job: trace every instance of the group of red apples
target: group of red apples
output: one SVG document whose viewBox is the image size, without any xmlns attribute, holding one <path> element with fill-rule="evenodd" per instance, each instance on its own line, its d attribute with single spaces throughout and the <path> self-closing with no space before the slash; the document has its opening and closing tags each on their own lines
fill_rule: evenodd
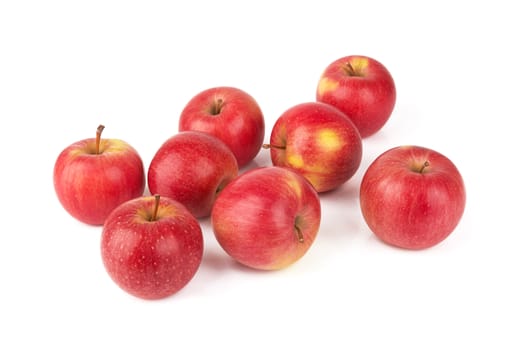
<svg viewBox="0 0 525 350">
<path fill-rule="evenodd" d="M 370 57 L 354 55 L 339 58 L 328 65 L 319 80 L 315 101 L 298 104 L 285 111 L 274 123 L 268 143 L 264 143 L 265 125 L 263 114 L 255 98 L 239 88 L 221 86 L 202 91 L 193 97 L 180 113 L 178 132 L 159 146 L 146 172 L 139 152 L 123 140 L 101 138 L 103 126 L 98 127 L 96 137 L 78 141 L 65 148 L 57 158 L 54 169 L 54 187 L 60 203 L 69 214 L 86 224 L 102 226 L 101 257 L 108 274 L 119 287 L 138 298 L 160 299 L 174 294 L 185 286 L 197 272 L 203 257 L 204 240 L 199 218 L 211 217 L 211 225 L 218 243 L 231 258 L 254 269 L 273 270 L 284 268 L 299 260 L 313 244 L 320 228 L 321 216 L 320 193 L 335 190 L 350 179 L 360 167 L 362 156 L 362 139 L 379 131 L 389 119 L 395 105 L 396 90 L 392 76 L 383 64 Z M 443 240 L 456 228 L 464 211 L 466 196 L 463 180 L 457 168 L 447 157 L 431 149 L 413 145 L 405 145 L 386 150 L 370 164 L 361 181 L 359 199 L 362 214 L 371 231 L 387 244 L 407 249 L 428 249 Z M 273 166 L 262 166 L 242 171 L 262 149 L 269 149 Z M 146 184 L 151 195 L 145 194 Z"/>
</svg>

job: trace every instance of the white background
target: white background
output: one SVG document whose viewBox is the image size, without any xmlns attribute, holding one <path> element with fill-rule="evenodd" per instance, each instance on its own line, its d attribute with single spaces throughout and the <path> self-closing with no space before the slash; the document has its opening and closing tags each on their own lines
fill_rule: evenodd
<svg viewBox="0 0 525 350">
<path fill-rule="evenodd" d="M 525 320 L 523 200 L 523 137 L 525 58 L 523 50 L 523 13 L 518 1 L 320 1 L 316 2 L 152 1 L 19 1 L 0 2 L 0 81 L 2 221 L 0 237 L 0 349 L 58 348 L 71 349 L 199 348 L 266 349 L 270 348 L 441 349 L 460 348 L 523 349 Z M 179 112 L 193 95 L 209 87 L 228 84 L 245 90 L 258 100 L 267 120 L 267 141 L 274 121 L 284 110 L 296 104 L 314 100 L 317 81 L 326 64 L 348 54 L 364 54 L 378 59 L 391 71 L 397 86 L 397 104 L 389 122 L 378 134 L 364 140 L 364 156 L 359 172 L 337 191 L 321 196 L 323 215 L 319 236 L 307 254 L 293 266 L 278 272 L 256 272 L 235 264 L 217 246 L 208 220 L 201 220 L 206 246 L 202 265 L 192 281 L 177 294 L 161 301 L 142 301 L 121 291 L 107 276 L 99 254 L 100 227 L 91 227 L 75 221 L 60 207 L 52 185 L 52 168 L 59 151 L 74 141 L 94 136 L 97 125 L 105 124 L 104 136 L 124 139 L 139 151 L 147 168 L 158 145 L 177 132 Z M 361 217 L 357 194 L 363 172 L 373 159 L 388 148 L 403 144 L 416 144 L 432 148 L 448 156 L 462 172 L 467 189 L 467 208 L 457 229 L 442 244 L 423 251 L 407 251 L 389 247 L 374 238 Z M 270 165 L 269 154 L 262 151 L 250 166 Z"/>
</svg>

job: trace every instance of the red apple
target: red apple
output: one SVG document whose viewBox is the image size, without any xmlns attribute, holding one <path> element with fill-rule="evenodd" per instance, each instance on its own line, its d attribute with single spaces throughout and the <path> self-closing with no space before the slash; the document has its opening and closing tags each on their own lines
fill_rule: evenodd
<svg viewBox="0 0 525 350">
<path fill-rule="evenodd" d="M 401 146 L 390 149 L 382 154 L 373 161 L 364 174 L 360 189 L 360 200 L 361 210 L 365 220 L 373 233 L 383 241 L 392 245 L 409 249 L 421 249 L 431 247 L 441 242 L 453 232 L 460 220 L 464 211 L 466 199 L 465 187 L 461 174 L 451 160 L 434 150 L 417 146 Z"/>
<path fill-rule="evenodd" d="M 238 166 L 242 167 L 254 159 L 260 150 L 264 138 L 265 126 L 263 114 L 256 100 L 246 92 L 237 88 L 224 86 L 207 89 L 197 94 L 188 102 L 181 113 L 179 121 L 179 131 L 199 131 L 208 133 L 220 139 L 231 149 L 237 160 Z"/>
<path fill-rule="evenodd" d="M 285 268 L 300 259 L 311 246 L 315 239 L 320 226 L 320 202 L 317 192 L 305 178 L 293 171 L 282 167 L 261 167 L 249 170 L 232 181 L 219 195 L 212 210 L 211 221 L 214 233 L 221 247 L 236 261 L 251 268 L 265 270 L 275 270 Z"/>
<path fill-rule="evenodd" d="M 323 192 L 335 189 L 350 179 L 356 172 L 361 162 L 362 156 L 362 142 L 359 132 L 351 121 L 340 111 L 334 107 L 327 104 L 315 102 L 306 102 L 294 106 L 285 111 L 276 121 L 271 132 L 270 143 L 262 146 L 271 149 L 271 158 L 274 165 L 292 168 L 308 179 L 318 192 Z"/>
<path fill-rule="evenodd" d="M 396 100 L 396 90 L 393 78 L 390 73 L 383 64 L 372 58 L 358 55 L 352 55 L 337 59 L 328 65 L 322 74 L 317 87 L 316 100 L 332 105 L 344 112 L 355 124 L 363 138 L 370 136 L 381 129 L 391 116 Z"/>
<path fill-rule="evenodd" d="M 197 219 L 180 203 L 171 198 L 156 196 L 141 197 L 125 202 L 115 209 L 108 217 L 103 228 L 101 242 L 101 254 L 103 263 L 108 274 L 119 287 L 130 294 L 143 299 L 159 299 L 173 295 L 185 286 L 195 275 L 201 263 L 203 254 L 203 235 Z"/>
<path fill-rule="evenodd" d="M 220 140 L 208 134 L 194 131 L 179 132 L 164 142 L 157 151 L 150 163 L 147 180 L 150 192 L 170 197 L 184 204 L 192 214 L 198 218 L 209 216 L 213 204 L 217 195 L 238 173 L 238 167 L 235 157 L 229 148 Z"/>
<path fill-rule="evenodd" d="M 85 139 L 74 143 L 65 148 L 59 155 L 54 166 L 53 180 L 56 193 L 61 204 L 67 212 L 75 218 L 85 223 L 93 225 L 101 225 L 112 210 L 125 201 L 143 195 L 145 184 L 145 176 L 143 162 L 137 151 L 127 143 L 118 139 L 102 139 L 101 134 L 104 126 L 100 125 L 97 130 L 96 138 Z"/>
</svg>

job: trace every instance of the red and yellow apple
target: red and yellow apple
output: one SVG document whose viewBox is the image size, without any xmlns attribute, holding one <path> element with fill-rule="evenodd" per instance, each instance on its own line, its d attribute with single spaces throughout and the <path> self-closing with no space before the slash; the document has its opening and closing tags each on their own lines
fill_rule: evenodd
<svg viewBox="0 0 525 350">
<path fill-rule="evenodd" d="M 55 162 L 53 174 L 54 189 L 59 200 L 64 209 L 75 218 L 84 223 L 94 225 L 102 225 L 110 212 L 123 202 L 143 195 L 145 186 L 145 176 L 143 163 L 139 153 L 130 145 L 121 139 L 105 139 L 100 137 L 104 126 L 100 125 L 97 129 L 96 137 L 81 140 L 70 145 L 61 151 Z"/>
<path fill-rule="evenodd" d="M 305 177 L 319 193 L 335 189 L 350 179 L 356 172 L 362 160 L 362 142 L 359 132 L 351 121 L 340 111 L 331 105 L 315 102 L 306 102 L 294 106 L 285 111 L 277 120 L 272 129 L 269 143 L 262 146 L 271 150 L 271 159 L 273 164 L 293 169 Z"/>
<path fill-rule="evenodd" d="M 451 234 L 458 224 L 463 214 L 466 202 L 465 186 L 460 172 L 449 158 L 436 151 L 425 147 L 409 145 L 391 148 L 380 155 L 370 164 L 363 177 L 360 189 L 360 200 L 361 210 L 365 220 L 372 232 L 383 241 L 394 246 L 410 249 L 422 249 L 431 247 L 441 242 Z"/>
<path fill-rule="evenodd" d="M 238 167 L 235 157 L 229 148 L 220 140 L 208 134 L 194 131 L 186 131 L 177 133 L 162 144 L 157 151 L 151 161 L 148 170 L 147 179 L 150 192 L 173 198 L 185 205 L 192 214 L 198 218 L 209 216 L 214 202 L 218 193 L 238 174 Z"/>
<path fill-rule="evenodd" d="M 242 167 L 254 159 L 260 150 L 264 138 L 265 128 L 263 113 L 256 100 L 244 90 L 227 86 L 221 86 L 204 90 L 193 97 L 186 105 L 182 111 L 179 120 L 179 131 L 199 131 L 208 133 L 218 138 L 228 146 L 236 157 L 239 167 Z"/>
<path fill-rule="evenodd" d="M 246 171 L 230 183 L 219 195 L 213 207 L 211 218 L 212 227 L 216 238 L 225 252 L 238 262 L 251 268 L 263 270 L 275 270 L 285 268 L 300 259 L 309 250 L 317 235 L 320 225 L 321 213 L 320 202 L 317 192 L 305 178 L 292 170 L 280 167 L 261 167 Z"/>
<path fill-rule="evenodd" d="M 196 273 L 201 263 L 203 255 L 203 236 L 201 228 L 196 218 L 180 203 L 172 199 L 157 195 L 135 198 L 120 205 L 109 215 L 104 225 L 101 238 L 101 255 L 104 266 L 111 279 L 122 289 L 130 294 L 143 299 L 160 299 L 173 295 L 189 283 Z"/>
<path fill-rule="evenodd" d="M 319 80 L 316 92 L 316 100 L 332 105 L 345 113 L 354 123 L 363 138 L 370 136 L 381 129 L 391 116 L 396 100 L 396 90 L 394 81 L 390 73 L 382 63 L 370 57 L 358 55 L 350 55 L 335 60 L 326 67 Z"/>
</svg>

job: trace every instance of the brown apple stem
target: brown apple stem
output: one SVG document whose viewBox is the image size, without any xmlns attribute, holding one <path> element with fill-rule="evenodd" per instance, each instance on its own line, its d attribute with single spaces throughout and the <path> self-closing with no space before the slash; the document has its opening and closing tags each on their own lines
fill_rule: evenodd
<svg viewBox="0 0 525 350">
<path fill-rule="evenodd" d="M 272 148 L 279 149 L 283 150 L 287 148 L 284 146 L 280 146 L 269 144 L 263 144 L 262 147 L 264 149 L 270 149 Z"/>
<path fill-rule="evenodd" d="M 420 173 L 424 173 L 423 172 L 425 169 L 426 168 L 430 165 L 429 161 L 425 161 L 421 167 L 419 171 Z"/>
<path fill-rule="evenodd" d="M 159 194 L 155 194 L 154 196 L 155 198 L 155 202 L 153 210 L 153 213 L 150 219 L 150 221 L 155 221 L 157 220 L 158 210 L 160 202 L 160 196 Z"/>
<path fill-rule="evenodd" d="M 220 114 L 222 108 L 224 104 L 224 103 L 223 99 L 220 98 L 216 100 L 215 101 L 210 112 L 211 112 L 212 115 L 216 115 Z"/>
<path fill-rule="evenodd" d="M 350 62 L 346 62 L 346 63 L 343 67 L 344 72 L 350 76 L 356 76 L 357 74 L 354 68 Z"/>
<path fill-rule="evenodd" d="M 300 229 L 297 225 L 294 226 L 298 240 L 300 243 L 304 243 L 304 237 L 301 230 Z"/>
<path fill-rule="evenodd" d="M 97 129 L 96 135 L 95 146 L 95 154 L 100 154 L 100 144 L 102 131 L 104 130 L 105 126 L 103 125 L 99 125 Z"/>
</svg>

